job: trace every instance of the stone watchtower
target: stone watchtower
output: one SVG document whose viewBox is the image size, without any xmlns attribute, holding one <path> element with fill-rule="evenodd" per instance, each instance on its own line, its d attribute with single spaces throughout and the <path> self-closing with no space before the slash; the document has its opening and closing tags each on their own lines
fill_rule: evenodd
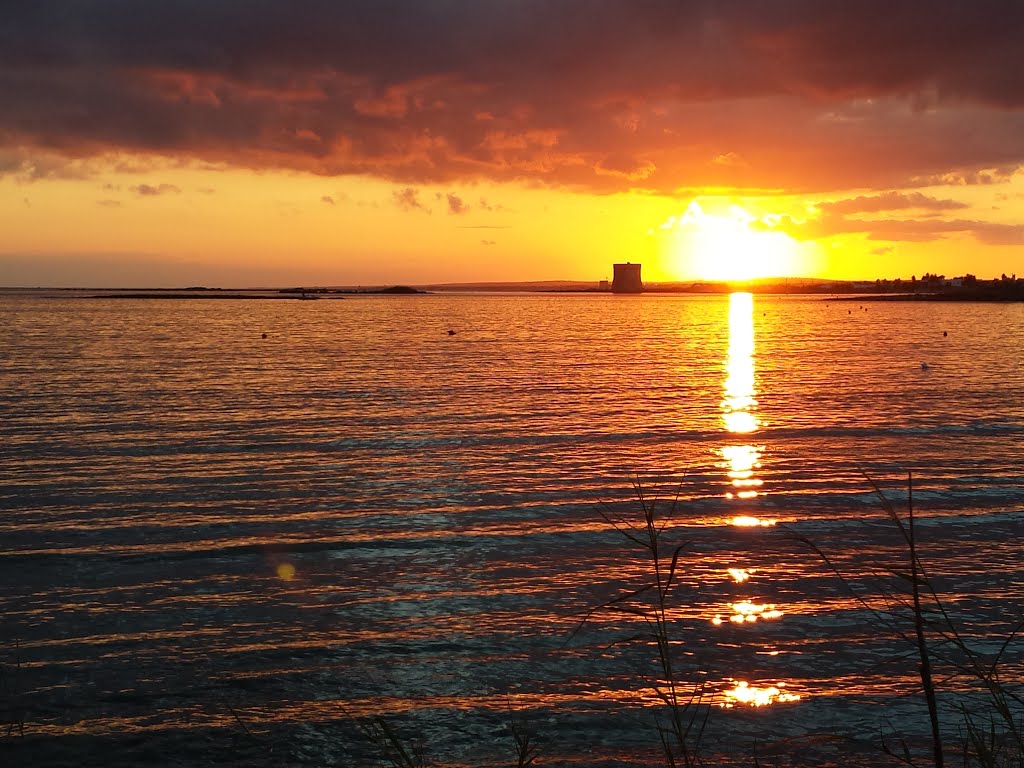
<svg viewBox="0 0 1024 768">
<path fill-rule="evenodd" d="M 624 264 L 613 264 L 613 280 L 611 288 L 613 293 L 643 293 L 643 285 L 641 279 L 641 264 L 634 264 L 628 262 Z"/>
</svg>

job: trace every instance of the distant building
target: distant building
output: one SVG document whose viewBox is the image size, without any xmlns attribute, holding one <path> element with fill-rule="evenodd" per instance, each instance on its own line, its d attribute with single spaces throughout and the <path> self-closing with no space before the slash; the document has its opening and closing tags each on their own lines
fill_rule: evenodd
<svg viewBox="0 0 1024 768">
<path fill-rule="evenodd" d="M 609 281 L 606 279 L 602 279 L 599 283 L 599 291 L 609 291 Z"/>
<path fill-rule="evenodd" d="M 613 293 L 643 293 L 643 285 L 641 279 L 641 265 L 628 263 L 622 264 L 613 264 L 613 279 L 611 289 Z"/>
</svg>

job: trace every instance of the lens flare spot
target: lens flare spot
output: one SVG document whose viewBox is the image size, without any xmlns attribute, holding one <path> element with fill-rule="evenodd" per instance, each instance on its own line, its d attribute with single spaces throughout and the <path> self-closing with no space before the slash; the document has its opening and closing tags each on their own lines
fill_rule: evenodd
<svg viewBox="0 0 1024 768">
<path fill-rule="evenodd" d="M 284 581 L 290 581 L 295 577 L 296 571 L 295 567 L 291 563 L 285 562 L 279 564 L 276 569 L 277 576 Z"/>
</svg>

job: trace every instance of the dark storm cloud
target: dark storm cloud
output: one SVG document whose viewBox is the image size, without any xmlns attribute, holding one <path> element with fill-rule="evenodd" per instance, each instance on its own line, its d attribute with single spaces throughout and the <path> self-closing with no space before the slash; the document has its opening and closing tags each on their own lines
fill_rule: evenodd
<svg viewBox="0 0 1024 768">
<path fill-rule="evenodd" d="M 271 2 L 267 0 L 82 0 L 9 3 L 0 22 L 0 147 L 23 147 L 55 157 L 82 158 L 127 150 L 248 166 L 376 175 L 410 184 L 474 178 L 518 179 L 608 191 L 639 186 L 663 191 L 704 184 L 815 189 L 898 186 L 914 178 L 970 177 L 986 170 L 1024 164 L 1024 67 L 1020 66 L 1019 42 L 1024 36 L 1024 4 L 1010 0 L 883 2 L 618 0 L 406 0 Z"/>
</svg>

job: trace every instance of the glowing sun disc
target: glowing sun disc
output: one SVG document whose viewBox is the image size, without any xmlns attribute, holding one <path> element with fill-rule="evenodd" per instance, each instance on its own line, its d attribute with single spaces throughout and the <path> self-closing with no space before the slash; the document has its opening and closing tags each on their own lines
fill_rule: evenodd
<svg viewBox="0 0 1024 768">
<path fill-rule="evenodd" d="M 701 280 L 722 281 L 745 281 L 759 278 L 788 276 L 800 273 L 802 268 L 797 242 L 787 234 L 758 227 L 758 219 L 740 206 L 731 206 L 726 214 L 706 213 L 695 200 L 689 206 L 685 214 L 674 222 L 679 230 L 678 248 L 682 271 Z"/>
</svg>

